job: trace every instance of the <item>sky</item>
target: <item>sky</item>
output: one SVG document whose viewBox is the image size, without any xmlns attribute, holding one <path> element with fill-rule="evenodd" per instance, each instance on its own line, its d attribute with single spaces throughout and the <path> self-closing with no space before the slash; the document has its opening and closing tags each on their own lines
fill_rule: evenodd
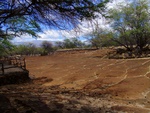
<svg viewBox="0 0 150 113">
<path fill-rule="evenodd" d="M 86 39 L 82 37 L 86 35 L 86 34 L 91 32 L 94 26 L 95 25 L 89 23 L 92 23 L 86 20 L 84 21 L 82 21 L 81 24 L 79 24 L 77 28 L 78 28 L 80 29 L 64 30 L 47 29 L 44 32 L 37 34 L 41 37 L 39 38 L 34 38 L 28 35 L 24 35 L 20 37 L 17 37 L 12 40 L 12 43 L 17 44 L 25 44 L 31 42 L 29 43 L 34 43 L 34 44 L 39 46 L 41 43 L 41 42 L 46 40 L 47 41 L 55 42 L 56 41 L 62 41 L 66 38 L 72 38 L 79 37 L 80 40 L 84 42 L 85 40 L 86 42 Z M 99 18 L 95 20 L 92 21 L 97 21 L 100 27 L 107 29 L 111 28 L 109 26 L 109 25 L 106 20 L 102 17 L 100 18 Z M 119 3 L 124 4 L 128 1 L 130 0 L 112 0 L 112 2 L 108 4 L 107 5 L 108 8 L 112 8 L 117 7 L 118 2 Z"/>
</svg>

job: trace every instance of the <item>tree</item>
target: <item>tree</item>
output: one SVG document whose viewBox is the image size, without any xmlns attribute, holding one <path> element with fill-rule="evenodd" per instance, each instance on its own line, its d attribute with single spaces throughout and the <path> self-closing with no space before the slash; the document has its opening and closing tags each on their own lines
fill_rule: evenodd
<svg viewBox="0 0 150 113">
<path fill-rule="evenodd" d="M 84 42 L 83 42 L 77 38 L 72 38 L 72 40 L 71 40 L 74 45 L 75 48 L 81 48 L 85 46 Z"/>
<path fill-rule="evenodd" d="M 98 21 L 96 20 L 97 21 L 93 21 L 93 28 L 91 32 L 86 35 L 86 37 L 91 44 L 92 47 L 96 47 L 96 49 L 98 49 L 102 47 L 111 46 L 115 45 L 114 44 L 112 41 L 113 34 L 109 31 L 101 27 Z"/>
<path fill-rule="evenodd" d="M 28 55 L 34 55 L 36 52 L 36 48 L 37 50 L 36 46 L 32 43 L 28 43 L 26 46 L 28 50 Z"/>
<path fill-rule="evenodd" d="M 13 51 L 12 50 L 12 54 L 27 55 L 27 47 L 24 45 L 16 45 Z"/>
<path fill-rule="evenodd" d="M 64 39 L 63 44 L 65 49 L 66 48 L 75 48 L 75 46 L 73 42 L 69 39 Z"/>
<path fill-rule="evenodd" d="M 12 43 L 6 39 L 1 40 L 0 38 L 0 57 L 2 57 L 8 55 L 10 52 L 10 50 L 13 50 L 14 46 L 13 44 L 12 46 Z"/>
<path fill-rule="evenodd" d="M 113 28 L 115 33 L 114 37 L 114 41 L 118 42 L 120 44 L 125 47 L 128 51 L 133 51 L 134 49 L 138 49 L 138 51 L 141 55 L 143 48 L 145 48 L 150 42 L 150 37 L 149 39 L 150 31 L 150 21 L 149 8 L 149 4 L 148 0 L 138 0 L 131 2 L 132 3 L 125 5 L 127 6 L 122 6 L 117 9 L 114 9 L 110 11 L 110 17 L 111 17 L 113 22 L 112 25 Z"/>
<path fill-rule="evenodd" d="M 52 43 L 47 41 L 43 41 L 41 45 L 41 46 L 43 49 L 43 55 L 47 55 L 51 52 L 54 52 L 54 49 Z"/>
<path fill-rule="evenodd" d="M 63 49 L 64 47 L 64 45 L 62 41 L 57 41 L 55 44 L 57 48 L 59 48 Z"/>
<path fill-rule="evenodd" d="M 103 48 L 101 47 L 115 46 L 116 45 L 112 40 L 113 34 L 110 32 L 105 32 L 107 31 L 103 32 L 92 32 L 90 35 L 89 33 L 90 37 L 88 40 L 90 41 L 90 42 L 92 46 L 92 47 L 96 47 L 96 49 Z"/>
<path fill-rule="evenodd" d="M 76 38 L 71 38 L 73 39 L 65 39 L 63 42 L 63 48 L 82 48 L 85 44 Z"/>
</svg>

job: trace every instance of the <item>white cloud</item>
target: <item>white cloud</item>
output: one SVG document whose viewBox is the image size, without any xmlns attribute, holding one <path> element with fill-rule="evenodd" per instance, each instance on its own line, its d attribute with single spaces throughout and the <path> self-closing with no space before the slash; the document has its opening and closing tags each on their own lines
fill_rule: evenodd
<svg viewBox="0 0 150 113">
<path fill-rule="evenodd" d="M 132 2 L 134 0 L 111 0 L 113 1 L 107 4 L 107 8 L 111 9 L 112 8 L 118 8 L 119 5 L 126 5 L 128 3 Z"/>
<path fill-rule="evenodd" d="M 60 32 L 57 30 L 47 30 L 45 31 L 43 32 L 45 33 L 41 33 L 38 35 L 41 37 L 36 40 L 48 40 L 49 41 L 60 40 Z"/>
<path fill-rule="evenodd" d="M 11 41 L 13 42 L 17 42 L 15 43 L 19 42 L 23 42 L 35 40 L 35 38 L 30 37 L 32 36 L 27 35 L 23 35 L 20 37 L 16 37 Z"/>
</svg>

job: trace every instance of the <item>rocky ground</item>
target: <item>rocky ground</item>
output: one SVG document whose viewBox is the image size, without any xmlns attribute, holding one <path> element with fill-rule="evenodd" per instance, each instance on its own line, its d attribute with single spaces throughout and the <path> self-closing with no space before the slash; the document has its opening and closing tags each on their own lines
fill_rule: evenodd
<svg viewBox="0 0 150 113">
<path fill-rule="evenodd" d="M 106 50 L 83 51 L 73 52 L 65 52 L 57 53 L 51 56 L 33 57 L 27 57 L 26 60 L 27 64 L 27 68 L 30 72 L 30 76 L 32 79 L 32 81 L 23 84 L 2 86 L 0 88 L 0 109 L 1 113 L 149 113 L 150 111 L 150 58 L 123 59 L 108 59 L 106 55 L 110 50 L 104 49 Z"/>
<path fill-rule="evenodd" d="M 44 87 L 39 84 L 27 83 L 29 84 L 15 85 L 9 85 L 4 87 L 0 86 L 0 109 L 1 113 L 149 113 L 150 111 L 149 109 L 150 101 L 146 99 L 133 100 L 131 99 L 117 99 L 112 97 L 108 94 L 104 94 L 89 92 L 85 90 L 81 90 L 69 89 L 61 88 L 58 86 Z"/>
</svg>

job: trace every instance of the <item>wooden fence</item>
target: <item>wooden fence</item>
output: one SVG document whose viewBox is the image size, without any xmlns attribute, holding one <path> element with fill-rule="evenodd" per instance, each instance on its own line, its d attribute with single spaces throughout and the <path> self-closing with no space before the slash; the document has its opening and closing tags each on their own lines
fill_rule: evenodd
<svg viewBox="0 0 150 113">
<path fill-rule="evenodd" d="M 2 59 L 0 59 L 0 63 L 2 75 L 6 74 L 5 73 L 5 70 L 11 68 L 23 68 L 21 69 L 26 70 L 26 65 L 25 58 L 24 58 L 20 56 L 12 56 L 10 57 L 6 57 Z"/>
</svg>

